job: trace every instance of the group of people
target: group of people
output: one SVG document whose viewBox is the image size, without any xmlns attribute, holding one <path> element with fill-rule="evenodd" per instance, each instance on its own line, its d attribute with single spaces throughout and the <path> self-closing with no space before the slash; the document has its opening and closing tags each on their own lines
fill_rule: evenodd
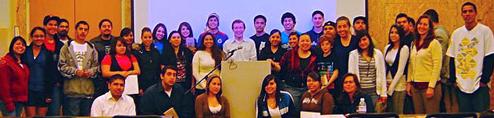
<svg viewBox="0 0 494 118">
<path fill-rule="evenodd" d="M 264 78 L 259 95 L 256 101 L 256 117 L 299 117 L 301 111 L 316 112 L 323 114 L 344 114 L 362 111 L 360 102 L 365 102 L 365 112 L 387 112 L 425 114 L 444 112 L 480 112 L 489 109 L 489 89 L 487 85 L 493 73 L 494 53 L 494 37 L 490 28 L 478 22 L 476 5 L 468 1 L 461 6 L 461 14 L 466 24 L 455 30 L 451 35 L 439 23 L 438 13 L 432 9 L 428 10 L 416 20 L 403 13 L 398 14 L 388 33 L 388 43 L 383 51 L 375 48 L 372 36 L 367 31 L 368 25 L 367 18 L 360 16 L 353 19 L 353 28 L 350 19 L 344 16 L 337 18 L 336 22 L 328 21 L 324 23 L 324 13 L 316 10 L 312 14 L 313 28 L 304 34 L 295 30 L 296 18 L 291 12 L 283 13 L 281 20 L 284 30 L 273 29 L 269 34 L 265 32 L 266 17 L 259 15 L 254 17 L 253 23 L 257 33 L 250 37 L 244 37 L 245 23 L 241 19 L 234 20 L 231 26 L 234 34 L 232 39 L 219 30 L 219 16 L 214 13 L 208 16 L 206 25 L 208 29 L 195 40 L 190 24 L 186 22 L 181 23 L 178 28 L 168 34 L 166 26 L 160 22 L 153 29 L 146 27 L 141 30 L 141 44 L 134 43 L 134 31 L 130 28 L 123 28 L 118 36 L 111 35 L 113 26 L 110 19 L 102 19 L 99 24 L 100 35 L 88 41 L 87 36 L 90 27 L 86 21 L 80 21 L 75 24 L 75 38 L 68 37 L 69 22 L 65 19 L 54 16 L 46 16 L 42 27 L 33 27 L 29 37 L 32 42 L 28 46 L 24 37 L 14 37 L 10 44 L 8 53 L 0 60 L 0 81 L 1 111 L 4 116 L 19 116 L 24 108 L 28 117 L 37 116 L 59 116 L 62 107 L 64 116 L 162 115 L 167 115 L 183 117 L 230 117 L 230 110 L 240 106 L 229 106 L 229 101 L 222 93 L 221 67 L 216 67 L 229 56 L 232 61 L 267 61 L 271 66 L 271 73 Z M 138 92 L 130 94 L 124 93 L 126 84 L 138 84 Z M 138 83 L 126 83 L 126 79 L 137 76 Z"/>
</svg>

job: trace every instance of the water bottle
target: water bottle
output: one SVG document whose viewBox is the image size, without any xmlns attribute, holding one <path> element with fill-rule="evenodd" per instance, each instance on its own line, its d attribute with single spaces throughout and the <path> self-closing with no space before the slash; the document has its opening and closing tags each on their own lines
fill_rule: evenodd
<svg viewBox="0 0 494 118">
<path fill-rule="evenodd" d="M 364 98 L 360 98 L 360 101 L 357 107 L 357 113 L 366 113 L 367 109 L 366 111 L 366 106 L 365 99 Z"/>
</svg>

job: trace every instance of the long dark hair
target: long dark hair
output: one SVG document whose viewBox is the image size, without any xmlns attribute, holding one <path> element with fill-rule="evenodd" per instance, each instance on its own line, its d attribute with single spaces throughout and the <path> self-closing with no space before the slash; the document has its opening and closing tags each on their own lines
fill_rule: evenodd
<svg viewBox="0 0 494 118">
<path fill-rule="evenodd" d="M 224 55 L 222 50 L 218 47 L 216 43 L 213 42 L 213 46 L 211 48 L 212 53 L 212 57 L 215 61 L 215 65 L 220 64 L 223 59 L 223 57 Z M 204 40 L 201 42 L 203 43 L 199 44 L 199 50 L 204 50 L 207 48 L 204 45 Z M 215 39 L 214 35 L 208 32 L 206 32 L 203 37 L 203 39 L 206 39 L 204 38 L 209 35 L 213 38 L 213 40 Z"/>
<path fill-rule="evenodd" d="M 180 23 L 180 24 L 177 31 L 179 31 L 180 34 L 182 38 L 183 39 L 188 38 L 182 35 L 184 34 L 181 34 L 181 30 L 182 26 L 185 26 L 189 31 L 190 32 L 189 37 L 193 37 L 194 36 L 192 30 L 192 29 L 189 23 L 187 22 L 184 22 Z"/>
<path fill-rule="evenodd" d="M 25 46 L 26 48 L 27 44 L 24 38 L 20 36 L 17 36 L 13 38 L 9 46 L 9 50 L 8 55 L 12 57 L 15 61 L 18 61 L 15 55 L 16 55 L 13 48 L 14 48 L 15 42 L 20 41 L 21 41 L 24 46 Z M 24 54 L 21 54 L 21 57 L 26 53 L 24 51 Z M 23 63 L 23 60 L 21 59 L 21 63 Z"/>
<path fill-rule="evenodd" d="M 280 35 L 280 39 L 281 37 L 281 31 L 277 29 L 273 29 L 273 31 L 272 29 L 269 36 L 269 40 L 268 41 L 270 42 L 269 44 L 268 42 L 269 46 L 264 46 L 267 47 L 271 46 L 270 38 L 271 38 L 271 36 L 277 33 Z M 281 41 L 279 45 L 278 43 L 278 47 L 281 47 Z"/>
<path fill-rule="evenodd" d="M 433 27 L 433 23 L 430 17 L 426 15 L 423 15 L 419 17 L 415 26 L 415 33 L 417 33 L 416 36 L 417 41 L 414 41 L 414 45 L 416 46 L 417 50 L 419 50 L 423 48 L 428 48 L 429 44 L 434 40 L 435 36 Z M 419 25 L 421 20 L 425 18 L 427 19 L 429 20 L 427 20 L 429 24 L 427 34 L 422 45 L 418 45 L 420 44 L 416 42 L 420 40 L 420 34 L 418 34 L 418 30 L 417 26 Z"/>
<path fill-rule="evenodd" d="M 167 39 L 167 29 L 165 25 L 161 23 L 159 23 L 154 27 L 153 31 L 152 36 L 153 34 L 153 40 L 157 41 L 160 40 L 163 42 L 161 43 L 165 43 Z M 158 39 L 156 36 L 157 30 L 160 28 L 158 27 L 162 27 L 164 30 L 164 35 L 163 39 Z"/>
<path fill-rule="evenodd" d="M 355 84 L 356 84 L 357 90 L 355 91 L 360 91 L 361 87 L 361 86 L 359 82 L 358 76 L 356 74 L 350 73 L 348 73 L 343 76 L 343 80 L 344 82 L 345 78 L 350 77 L 352 77 Z M 345 90 L 341 91 L 344 92 L 344 91 Z"/>
<path fill-rule="evenodd" d="M 170 32 L 169 36 L 168 36 L 168 42 L 166 42 L 170 44 L 170 47 L 172 47 L 171 43 L 169 41 L 171 39 L 173 34 L 177 33 L 178 34 L 180 35 L 180 38 L 182 38 L 181 41 L 183 40 L 183 37 L 181 37 L 181 35 L 179 31 L 174 30 Z M 179 45 L 179 47 L 183 45 Z M 181 43 L 182 43 L 182 42 Z"/>
<path fill-rule="evenodd" d="M 153 33 L 149 27 L 144 27 L 141 31 L 141 40 L 142 38 L 144 33 L 146 32 L 150 32 L 152 35 Z M 154 47 L 154 42 L 151 42 L 151 43 L 150 47 Z M 144 47 L 144 46 L 143 42 L 141 46 Z M 142 48 L 143 50 L 146 48 Z"/>
<path fill-rule="evenodd" d="M 366 37 L 368 37 L 369 41 L 369 46 L 367 50 L 370 57 L 373 57 L 374 53 L 374 45 L 372 39 L 370 35 L 367 31 L 360 31 L 362 32 L 358 32 L 357 36 L 356 36 L 358 40 L 359 43 L 361 40 L 361 38 Z M 360 48 L 360 47 L 359 45 L 357 49 L 359 53 L 360 53 L 364 50 Z"/>
<path fill-rule="evenodd" d="M 129 60 L 130 59 L 131 53 L 129 49 L 126 48 L 130 48 L 125 45 L 125 40 L 124 42 L 123 38 L 117 38 L 111 45 L 110 51 L 110 55 L 114 55 L 113 56 L 117 54 L 116 51 L 116 47 L 118 42 L 122 43 L 126 49 L 125 55 L 129 56 Z"/>
<path fill-rule="evenodd" d="M 123 39 L 123 37 L 130 34 L 131 33 L 133 33 L 134 34 L 132 29 L 127 27 L 126 27 L 122 29 L 120 33 L 120 38 Z M 128 45 L 132 45 L 130 44 L 128 44 L 124 43 L 126 46 Z M 134 39 L 132 39 L 132 43 L 134 43 Z"/>
<path fill-rule="evenodd" d="M 217 93 L 215 97 L 216 97 L 218 101 L 221 101 L 222 91 L 222 89 L 223 85 L 222 80 L 220 76 L 215 74 L 212 74 L 212 75 L 208 77 L 206 86 L 207 90 L 206 88 L 206 94 L 209 94 L 210 91 L 209 88 L 212 81 L 212 80 L 216 78 L 219 79 L 220 83 L 220 89 L 218 93 Z M 221 102 L 218 103 L 221 105 Z"/>
<path fill-rule="evenodd" d="M 276 87 L 275 96 L 277 105 L 281 95 L 281 84 L 278 79 L 276 79 L 274 75 L 270 74 L 268 74 L 264 79 L 261 86 L 261 90 L 257 100 L 257 107 L 260 108 L 265 107 L 267 103 L 264 102 L 264 100 L 267 96 L 267 94 L 265 90 L 265 88 L 269 83 L 272 80 L 274 80 L 277 86 Z M 260 109 L 258 112 L 262 112 Z"/>
<path fill-rule="evenodd" d="M 399 36 L 399 48 L 402 48 L 405 44 L 404 42 L 405 32 L 402 26 L 401 26 L 397 24 L 394 24 L 390 27 L 389 32 L 388 34 L 391 34 L 391 30 L 394 28 L 398 30 L 397 31 Z M 391 36 L 388 35 L 388 43 L 391 46 L 387 49 L 386 49 L 388 53 L 392 48 L 393 46 L 394 48 L 394 44 L 391 40 Z"/>
</svg>

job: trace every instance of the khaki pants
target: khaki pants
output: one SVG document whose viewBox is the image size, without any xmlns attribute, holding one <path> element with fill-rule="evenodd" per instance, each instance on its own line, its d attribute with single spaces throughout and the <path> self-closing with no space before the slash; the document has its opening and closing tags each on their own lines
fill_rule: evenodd
<svg viewBox="0 0 494 118">
<path fill-rule="evenodd" d="M 426 91 L 427 89 L 420 90 L 415 88 L 416 87 L 412 87 L 412 97 L 414 106 L 415 114 L 428 114 L 439 113 L 440 109 L 440 100 L 442 95 L 441 84 L 438 84 L 434 89 L 434 96 L 433 94 L 432 98 L 427 98 L 426 95 Z"/>
<path fill-rule="evenodd" d="M 395 91 L 392 96 L 392 106 L 387 105 L 389 106 L 387 107 L 392 107 L 391 112 L 394 112 L 398 114 L 403 114 L 404 112 L 404 105 L 405 101 L 406 91 Z"/>
</svg>

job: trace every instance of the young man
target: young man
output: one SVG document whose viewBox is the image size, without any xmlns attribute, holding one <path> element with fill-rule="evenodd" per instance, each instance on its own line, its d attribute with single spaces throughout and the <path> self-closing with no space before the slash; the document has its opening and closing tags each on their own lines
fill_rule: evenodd
<svg viewBox="0 0 494 118">
<path fill-rule="evenodd" d="M 367 18 L 363 16 L 358 16 L 354 18 L 353 22 L 354 34 L 355 36 L 357 33 L 358 32 L 367 31 L 368 29 L 368 25 Z"/>
<path fill-rule="evenodd" d="M 208 16 L 207 22 L 206 24 L 207 28 L 205 32 L 200 34 L 198 42 L 198 44 L 203 44 L 202 43 L 204 34 L 205 36 L 206 32 L 208 32 L 214 35 L 215 41 L 214 41 L 220 49 L 224 48 L 222 47 L 224 43 L 228 38 L 228 36 L 224 33 L 220 31 L 219 30 L 219 16 L 215 13 L 213 13 Z M 200 46 L 202 45 L 198 45 Z"/>
<path fill-rule="evenodd" d="M 189 118 L 194 116 L 193 97 L 190 93 L 186 95 L 184 88 L 177 84 L 175 84 L 177 76 L 177 68 L 170 66 L 165 66 L 162 70 L 161 75 L 160 73 L 161 82 L 156 84 L 152 86 L 147 89 L 142 97 L 140 102 L 141 114 L 144 115 L 163 115 L 167 111 L 168 111 L 172 108 L 174 109 L 180 118 Z"/>
<path fill-rule="evenodd" d="M 289 43 L 288 45 L 289 40 L 289 36 L 291 32 L 296 32 L 299 36 L 301 33 L 295 30 L 296 19 L 294 15 L 292 13 L 288 12 L 287 12 L 282 15 L 281 22 L 284 28 L 284 31 L 281 32 L 281 43 L 283 48 L 288 49 L 289 47 Z"/>
<path fill-rule="evenodd" d="M 405 13 L 401 13 L 396 16 L 395 23 L 401 26 L 402 26 L 406 33 L 405 32 L 404 43 L 409 47 L 410 47 L 412 42 L 416 38 L 413 32 L 413 28 L 414 26 L 409 22 L 409 18 Z"/>
<path fill-rule="evenodd" d="M 127 115 L 131 116 L 136 115 L 136 111 L 134 101 L 131 97 L 127 95 L 123 95 L 123 93 L 125 85 L 125 77 L 121 76 L 123 75 L 116 75 L 112 76 L 108 81 L 108 85 L 109 92 L 108 92 L 103 95 L 96 98 L 92 105 L 91 110 L 91 116 L 94 117 L 99 117 L 121 115 Z"/>
<path fill-rule="evenodd" d="M 457 102 L 456 89 L 452 86 L 451 82 L 448 82 L 450 78 L 449 75 L 449 57 L 447 57 L 446 53 L 448 48 L 450 39 L 449 38 L 449 34 L 445 27 L 440 24 L 439 23 L 439 16 L 437 12 L 433 9 L 429 9 L 422 15 L 428 15 L 433 22 L 434 29 L 435 39 L 439 41 L 441 45 L 443 54 L 443 58 L 441 71 L 440 75 L 441 79 L 441 83 L 443 84 L 442 89 L 443 93 L 443 97 L 441 101 L 441 111 L 444 111 L 450 113 L 454 112 L 458 112 L 458 106 Z"/>
<path fill-rule="evenodd" d="M 266 17 L 262 15 L 258 15 L 254 17 L 254 25 L 256 32 L 253 36 L 249 37 L 255 42 L 256 50 L 257 55 L 259 55 L 259 54 L 262 49 L 263 48 L 269 46 L 266 44 L 269 44 L 269 34 L 265 32 L 266 21 L 267 21 Z"/>
<path fill-rule="evenodd" d="M 44 28 L 45 28 L 47 32 L 47 36 L 44 42 L 44 44 L 45 48 L 49 51 L 53 60 L 52 61 L 56 63 L 59 59 L 60 51 L 64 44 L 58 37 L 59 32 L 58 27 L 59 29 L 58 24 L 60 24 L 60 18 L 57 16 L 46 16 L 44 20 Z M 57 72 L 52 74 L 54 74 L 52 78 L 50 78 L 50 82 L 47 86 L 48 86 L 52 89 L 45 93 L 49 96 L 47 101 L 50 101 L 50 104 L 48 104 L 48 110 L 46 113 L 47 116 L 58 116 L 60 112 L 63 91 L 62 87 L 64 78 L 58 71 L 56 68 L 52 70 L 56 71 Z"/>
<path fill-rule="evenodd" d="M 233 56 L 229 59 L 236 61 L 256 61 L 257 57 L 255 45 L 254 41 L 251 39 L 245 39 L 243 35 L 243 34 L 245 30 L 245 23 L 241 20 L 238 19 L 233 21 L 232 25 L 232 29 L 234 33 L 234 39 L 230 39 L 225 42 L 223 47 L 223 51 L 228 55 L 233 54 Z M 230 53 L 234 50 L 238 50 L 233 53 Z"/>
<path fill-rule="evenodd" d="M 98 72 L 99 68 L 98 57 L 98 53 L 92 44 L 86 41 L 86 37 L 89 31 L 89 24 L 85 21 L 79 21 L 76 25 L 76 35 L 74 41 L 69 41 L 68 44 L 63 46 L 60 53 L 60 58 L 58 66 L 60 72 L 63 76 L 68 78 L 64 80 L 64 92 L 65 96 L 63 109 L 64 115 L 69 116 L 89 116 L 90 112 L 90 108 L 92 100 L 94 93 L 94 87 L 93 80 Z"/>
<path fill-rule="evenodd" d="M 308 33 L 312 41 L 312 46 L 314 47 L 318 44 L 319 40 L 319 38 L 323 33 L 324 17 L 324 13 L 318 10 L 317 10 L 312 13 L 312 18 L 313 28 L 309 31 L 305 33 Z"/>
<path fill-rule="evenodd" d="M 98 61 L 100 62 L 103 60 L 104 56 L 110 53 L 111 45 L 117 39 L 111 34 L 113 28 L 112 21 L 108 19 L 102 19 L 99 23 L 99 25 L 100 35 L 97 36 L 92 39 L 91 38 L 91 43 L 93 43 L 98 52 Z M 106 93 L 108 90 L 106 86 L 106 80 L 104 80 L 101 74 L 102 73 L 97 73 L 98 76 L 94 82 L 95 86 L 95 92 L 94 97 L 97 97 L 102 95 Z"/>
<path fill-rule="evenodd" d="M 65 44 L 67 44 L 67 42 L 72 40 L 74 39 L 70 38 L 68 34 L 69 34 L 69 24 L 68 20 L 61 18 L 58 22 L 58 32 L 56 36 L 58 40 L 59 40 Z"/>
<path fill-rule="evenodd" d="M 450 77 L 456 84 L 459 90 L 457 91 L 459 108 L 459 112 L 481 112 L 489 109 L 490 102 L 489 91 L 487 84 L 490 80 L 493 69 L 494 57 L 494 37 L 491 29 L 488 27 L 478 22 L 476 18 L 477 14 L 476 5 L 470 2 L 467 2 L 462 5 L 461 12 L 465 25 L 457 29 L 452 33 L 450 45 L 446 54 L 450 57 Z"/>
</svg>

